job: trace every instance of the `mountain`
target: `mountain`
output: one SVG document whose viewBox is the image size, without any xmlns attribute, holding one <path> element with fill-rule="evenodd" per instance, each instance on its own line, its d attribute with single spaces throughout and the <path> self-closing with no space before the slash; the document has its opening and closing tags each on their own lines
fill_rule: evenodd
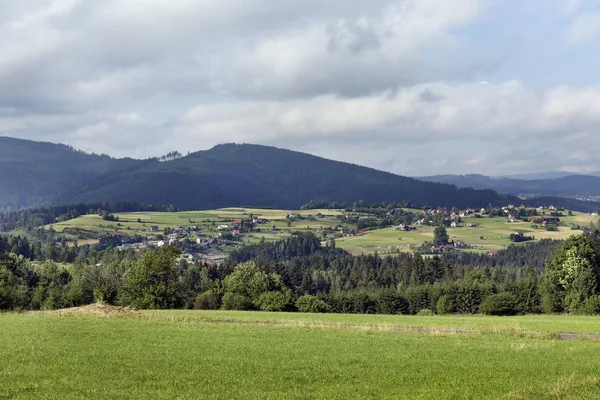
<svg viewBox="0 0 600 400">
<path fill-rule="evenodd" d="M 498 178 L 503 178 L 523 180 L 535 180 L 554 179 L 574 175 L 580 175 L 572 172 L 560 171 L 547 171 L 549 172 L 544 172 L 524 174 L 520 174 L 503 176 L 499 176 Z"/>
<path fill-rule="evenodd" d="M 158 204 L 173 204 L 185 207 L 211 208 L 240 205 L 265 206 L 277 208 L 297 208 L 311 200 L 346 202 L 351 203 L 360 199 L 370 202 L 391 201 L 404 201 L 433 206 L 477 206 L 518 200 L 513 197 L 501 195 L 489 190 L 458 189 L 454 186 L 425 182 L 347 163 L 333 161 L 303 153 L 266 146 L 226 144 L 217 146 L 209 150 L 198 152 L 170 162 L 153 164 L 129 173 L 108 176 L 85 187 L 72 199 L 76 201 L 140 201 Z"/>
<path fill-rule="evenodd" d="M 0 174 L 0 209 L 15 208 L 38 205 L 67 204 L 78 202 L 123 201 L 134 201 L 157 204 L 171 204 L 182 207 L 207 208 L 247 205 L 281 208 L 297 208 L 311 200 L 346 202 L 350 203 L 362 199 L 368 202 L 389 201 L 404 201 L 433 206 L 475 206 L 517 201 L 514 197 L 501 195 L 489 190 L 458 189 L 454 186 L 425 182 L 347 163 L 333 161 L 307 154 L 267 146 L 226 144 L 169 161 L 117 159 L 104 155 L 88 154 L 64 145 L 0 137 L 0 168 L 4 173 Z"/>
<path fill-rule="evenodd" d="M 570 175 L 549 179 L 523 179 L 495 177 L 491 177 L 483 175 L 440 175 L 417 178 L 425 181 L 450 184 L 463 188 L 488 189 L 511 195 L 525 197 L 536 197 L 551 196 L 571 198 L 588 199 L 600 198 L 600 177 L 589 175 Z"/>
<path fill-rule="evenodd" d="M 130 171 L 147 164 L 143 161 L 128 159 L 114 159 L 105 155 L 87 154 L 65 145 L 30 141 L 0 136 L 0 209 L 7 208 L 17 208 L 35 205 L 45 205 L 61 201 L 61 195 L 67 193 L 104 175 L 122 171 Z"/>
<path fill-rule="evenodd" d="M 523 202 L 512 194 L 501 194 L 488 188 L 493 183 L 504 182 L 501 192 L 512 193 L 512 180 L 500 180 L 479 175 L 460 177 L 445 176 L 449 184 L 422 181 L 348 163 L 334 161 L 303 153 L 271 147 L 247 144 L 226 144 L 162 162 L 158 159 L 138 160 L 128 158 L 117 159 L 104 155 L 88 154 L 63 145 L 0 137 L 0 209 L 12 209 L 29 206 L 108 202 L 138 202 L 156 204 L 171 204 L 179 207 L 203 209 L 233 206 L 251 206 L 296 209 L 312 200 L 351 203 L 358 200 L 369 202 L 406 202 L 429 206 L 474 207 Z M 599 207 L 595 204 L 568 200 L 569 208 L 587 211 Z M 558 206 L 563 200 L 543 199 Z M 458 188 L 454 185 L 475 187 Z"/>
</svg>

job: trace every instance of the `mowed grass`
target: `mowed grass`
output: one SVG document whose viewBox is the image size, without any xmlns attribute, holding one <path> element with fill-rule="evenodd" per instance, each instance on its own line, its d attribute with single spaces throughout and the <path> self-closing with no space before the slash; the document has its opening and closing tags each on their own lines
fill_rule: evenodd
<svg viewBox="0 0 600 400">
<path fill-rule="evenodd" d="M 596 316 L 550 315 L 530 315 L 506 317 L 500 317 L 479 315 L 411 316 L 407 315 L 315 314 L 305 313 L 225 311 L 190 310 L 157 310 L 148 312 L 162 318 L 167 318 L 210 322 L 269 323 L 294 326 L 371 327 L 377 327 L 381 329 L 387 329 L 395 327 L 414 328 L 428 328 L 434 331 L 450 331 L 454 330 L 465 331 L 475 330 L 485 333 L 497 333 L 521 336 L 538 336 L 553 337 L 560 333 L 600 334 L 600 318 Z"/>
<path fill-rule="evenodd" d="M 214 323 L 202 321 L 203 313 L 170 311 L 118 317 L 46 314 L 0 315 L 0 398 L 103 398 L 110 399 L 129 398 L 294 399 L 416 399 L 600 399 L 600 362 L 596 356 L 600 351 L 600 341 L 592 340 L 563 341 L 545 338 L 497 334 L 440 334 L 364 329 L 305 326 Z M 317 315 L 309 318 L 327 322 L 331 316 Z M 244 313 L 251 319 L 261 318 L 257 313 Z"/>
<path fill-rule="evenodd" d="M 470 217 L 464 218 L 459 227 L 446 229 L 451 240 L 468 243 L 470 251 L 486 252 L 503 249 L 511 244 L 510 233 L 521 232 L 528 236 L 534 236 L 535 240 L 546 239 L 564 240 L 573 235 L 580 235 L 581 231 L 572 230 L 573 225 L 588 226 L 591 222 L 598 223 L 600 217 L 579 213 L 572 213 L 575 215 L 560 217 L 562 226 L 555 232 L 532 228 L 530 222 L 519 222 L 509 223 L 506 218 L 490 218 L 486 217 L 480 218 Z M 426 241 L 432 241 L 434 228 L 430 226 L 421 226 L 415 231 L 406 232 L 388 228 L 371 231 L 362 236 L 344 238 L 337 241 L 337 246 L 345 249 L 355 254 L 367 253 L 376 251 L 382 254 L 398 251 L 411 251 Z M 470 222 L 479 225 L 473 228 L 467 227 Z"/>
</svg>

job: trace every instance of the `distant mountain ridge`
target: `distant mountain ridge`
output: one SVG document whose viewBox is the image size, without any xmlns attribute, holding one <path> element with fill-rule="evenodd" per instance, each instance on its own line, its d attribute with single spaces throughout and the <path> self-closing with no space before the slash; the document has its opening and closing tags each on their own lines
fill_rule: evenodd
<svg viewBox="0 0 600 400">
<path fill-rule="evenodd" d="M 600 177 L 592 175 L 573 174 L 569 174 L 552 178 L 538 179 L 529 179 L 531 176 L 522 179 L 518 179 L 513 177 L 492 177 L 483 175 L 472 174 L 468 175 L 442 175 L 423 177 L 419 177 L 420 180 L 431 182 L 451 184 L 463 188 L 488 189 L 507 194 L 524 197 L 531 197 L 554 196 L 570 198 L 600 198 Z"/>
<path fill-rule="evenodd" d="M 516 196 L 487 189 L 458 188 L 454 185 L 428 182 L 343 162 L 334 161 L 304 153 L 265 146 L 246 144 L 224 144 L 165 162 L 154 159 L 142 160 L 113 158 L 103 155 L 88 154 L 63 145 L 0 137 L 0 169 L 10 172 L 0 174 L 0 209 L 5 209 L 41 205 L 130 201 L 157 204 L 172 204 L 176 206 L 203 209 L 243 205 L 295 209 L 312 200 L 351 203 L 362 199 L 369 203 L 406 201 L 424 206 L 473 207 L 522 202 Z M 568 201 L 582 209 L 594 209 L 597 205 Z"/>
</svg>

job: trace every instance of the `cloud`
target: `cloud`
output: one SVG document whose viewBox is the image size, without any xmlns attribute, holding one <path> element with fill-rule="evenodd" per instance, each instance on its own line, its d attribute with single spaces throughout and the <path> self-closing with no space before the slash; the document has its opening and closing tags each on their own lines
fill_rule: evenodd
<svg viewBox="0 0 600 400">
<path fill-rule="evenodd" d="M 583 13 L 577 16 L 572 22 L 567 31 L 567 38 L 570 43 L 578 45 L 588 43 L 598 42 L 600 39 L 600 12 L 593 13 Z"/>
<path fill-rule="evenodd" d="M 568 23 L 568 41 L 584 51 L 599 37 L 596 9 L 589 5 L 600 1 L 552 0 L 544 10 L 543 24 L 562 18 L 563 25 L 534 26 L 539 20 L 522 24 L 518 17 L 530 18 L 545 1 L 529 3 L 482 0 L 303 0 L 177 0 L 105 0 L 19 0 L 0 3 L 0 135 L 64 142 L 89 151 L 120 156 L 149 157 L 172 150 L 193 151 L 219 143 L 236 141 L 278 145 L 402 173 L 473 172 L 508 173 L 561 167 L 592 169 L 600 144 L 593 134 L 599 122 L 598 88 L 590 84 L 575 85 L 560 81 L 544 85 L 527 82 L 567 67 L 549 62 L 528 66 L 550 54 L 566 63 L 569 59 L 552 44 L 520 42 L 514 52 L 512 36 L 505 37 L 508 22 L 524 37 L 560 37 Z M 586 144 L 570 157 L 552 143 L 568 138 L 574 148 Z M 531 58 L 517 59 L 530 52 Z"/>
<path fill-rule="evenodd" d="M 321 149 L 356 147 L 353 157 L 378 168 L 386 161 L 382 154 L 408 161 L 402 166 L 396 163 L 397 172 L 405 173 L 436 168 L 439 156 L 452 160 L 445 164 L 446 172 L 491 171 L 498 167 L 508 170 L 519 165 L 533 167 L 543 161 L 551 163 L 569 159 L 563 148 L 551 151 L 553 155 L 548 161 L 532 158 L 536 147 L 559 140 L 568 135 L 594 132 L 600 121 L 600 88 L 580 90 L 567 87 L 559 87 L 544 91 L 535 91 L 516 80 L 497 84 L 449 84 L 441 82 L 396 89 L 395 93 L 383 92 L 362 97 L 350 98 L 330 95 L 300 100 L 210 104 L 192 108 L 174 130 L 177 142 L 215 144 L 224 140 L 242 142 L 279 143 L 303 150 L 329 154 Z M 591 154 L 600 147 L 600 141 L 592 144 L 582 151 Z M 423 101 L 423 93 L 435 93 L 435 101 Z M 373 162 L 370 157 L 370 151 L 378 154 L 379 161 Z M 403 152 L 405 148 L 418 148 L 423 152 Z M 367 151 L 358 150 L 366 147 L 371 149 Z M 573 143 L 578 148 L 582 143 Z"/>
</svg>

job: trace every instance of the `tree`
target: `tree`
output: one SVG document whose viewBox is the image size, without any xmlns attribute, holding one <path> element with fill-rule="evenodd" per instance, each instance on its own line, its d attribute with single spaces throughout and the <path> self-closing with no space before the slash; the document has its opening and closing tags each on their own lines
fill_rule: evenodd
<svg viewBox="0 0 600 400">
<path fill-rule="evenodd" d="M 225 278 L 223 282 L 223 287 L 226 294 L 235 294 L 243 297 L 249 301 L 257 308 L 263 309 L 272 311 L 275 303 L 285 302 L 281 309 L 291 301 L 291 294 L 288 288 L 284 284 L 280 275 L 275 273 L 267 274 L 260 270 L 257 264 L 253 262 L 247 262 L 236 265 L 232 273 Z M 276 295 L 271 292 L 279 292 L 281 296 Z M 269 295 L 265 297 L 260 296 L 269 292 Z M 223 297 L 223 304 L 226 305 L 226 299 Z M 235 297 L 236 303 L 241 298 Z M 231 296 L 227 300 L 235 300 Z"/>
<path fill-rule="evenodd" d="M 323 313 L 331 311 L 331 307 L 326 303 L 322 300 L 315 296 L 309 295 L 305 295 L 300 297 L 296 300 L 295 305 L 299 312 L 308 313 Z"/>
<path fill-rule="evenodd" d="M 480 306 L 480 310 L 483 314 L 492 315 L 515 315 L 517 312 L 517 298 L 513 295 L 509 293 L 501 293 L 497 294 L 494 294 L 486 297 Z"/>
<path fill-rule="evenodd" d="M 546 312 L 577 312 L 587 299 L 598 293 L 600 278 L 596 261 L 598 256 L 588 238 L 581 236 L 573 236 L 566 241 L 562 247 L 558 249 L 554 255 L 546 264 L 542 282 L 542 304 Z"/>
<path fill-rule="evenodd" d="M 176 260 L 180 253 L 178 249 L 172 246 L 164 246 L 153 252 L 145 252 L 141 257 L 138 262 L 133 265 L 126 275 L 123 285 L 122 303 L 127 304 L 139 309 L 164 309 L 175 308 L 178 304 L 178 274 L 176 268 Z"/>
<path fill-rule="evenodd" d="M 433 244 L 439 246 L 444 245 L 448 243 L 449 239 L 445 226 L 441 225 L 437 227 L 436 227 L 434 231 L 434 237 Z"/>
</svg>

